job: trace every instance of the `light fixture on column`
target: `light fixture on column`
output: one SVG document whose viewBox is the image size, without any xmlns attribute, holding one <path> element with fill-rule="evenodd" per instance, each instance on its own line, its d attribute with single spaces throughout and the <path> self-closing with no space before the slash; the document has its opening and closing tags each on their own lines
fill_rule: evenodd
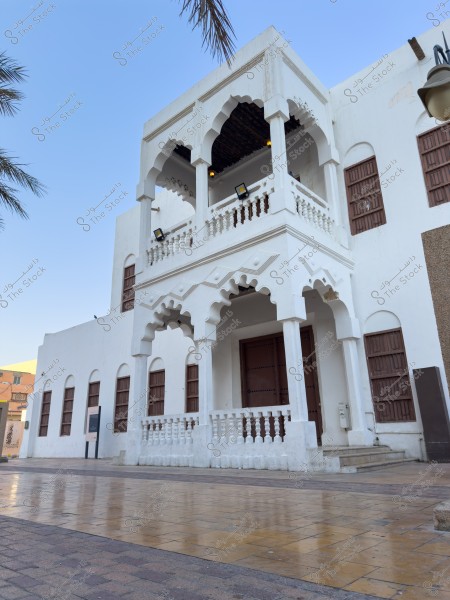
<svg viewBox="0 0 450 600">
<path fill-rule="evenodd" d="M 266 146 L 269 147 L 273 146 L 272 145 L 272 143 L 270 139 L 269 138 L 266 142 Z"/>
<path fill-rule="evenodd" d="M 450 50 L 443 32 L 445 50 L 439 45 L 434 45 L 434 53 L 436 66 L 431 69 L 427 76 L 427 81 L 422 88 L 418 89 L 418 94 L 430 117 L 434 117 L 441 121 L 447 121 L 450 117 Z"/>
<path fill-rule="evenodd" d="M 161 242 L 165 240 L 165 235 L 162 230 L 161 228 L 158 228 L 154 230 L 154 233 L 156 241 Z"/>
<path fill-rule="evenodd" d="M 213 178 L 214 176 L 215 178 L 216 173 L 214 169 L 210 168 L 212 169 L 209 169 L 209 177 Z"/>
<path fill-rule="evenodd" d="M 242 183 L 235 187 L 235 189 L 239 200 L 243 200 L 249 196 L 249 193 L 245 184 L 246 183 Z"/>
</svg>

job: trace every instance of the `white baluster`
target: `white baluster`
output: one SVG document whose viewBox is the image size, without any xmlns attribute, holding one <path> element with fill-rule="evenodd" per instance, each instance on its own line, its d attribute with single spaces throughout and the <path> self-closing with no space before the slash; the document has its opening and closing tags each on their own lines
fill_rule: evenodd
<svg viewBox="0 0 450 600">
<path fill-rule="evenodd" d="M 191 442 L 192 444 L 192 421 L 190 417 L 187 420 L 186 438 L 186 442 L 190 444 Z"/>
<path fill-rule="evenodd" d="M 237 422 L 237 432 L 238 430 L 237 439 L 237 444 L 242 444 L 244 443 L 243 430 L 243 425 L 244 413 L 240 412 L 238 413 Z"/>
<path fill-rule="evenodd" d="M 217 414 L 212 415 L 212 428 L 213 432 L 212 441 L 213 445 L 215 445 L 219 443 L 218 429 L 219 425 L 219 418 Z"/>
<path fill-rule="evenodd" d="M 142 444 L 146 444 L 147 442 L 147 427 L 148 425 L 146 421 L 143 421 L 141 425 L 141 432 L 142 430 L 141 440 Z"/>
<path fill-rule="evenodd" d="M 160 433 L 160 424 L 159 419 L 156 419 L 154 422 L 155 428 L 154 441 L 155 445 L 160 445 L 161 434 Z"/>
<path fill-rule="evenodd" d="M 274 423 L 275 433 L 274 442 L 277 443 L 281 443 L 282 441 L 280 434 L 280 421 L 281 411 L 276 411 L 274 418 Z"/>
<path fill-rule="evenodd" d="M 264 418 L 264 423 L 265 431 L 264 442 L 267 443 L 271 443 L 272 439 L 270 435 L 270 419 L 269 417 L 271 413 L 267 412 L 267 413 Z"/>
<path fill-rule="evenodd" d="M 153 445 L 154 443 L 154 424 L 153 420 L 150 420 L 149 424 L 148 441 L 148 445 Z"/>
<path fill-rule="evenodd" d="M 255 443 L 261 443 L 263 442 L 263 438 L 261 436 L 261 424 L 260 419 L 262 418 L 262 414 L 263 413 L 260 412 L 256 413 L 255 421 L 256 435 L 255 439 Z"/>
<path fill-rule="evenodd" d="M 213 238 L 214 236 L 214 232 L 215 226 L 214 228 L 215 222 L 215 216 L 213 215 L 207 223 L 206 231 L 208 232 L 209 238 Z"/>
<path fill-rule="evenodd" d="M 220 423 L 220 442 L 227 441 L 227 424 L 228 426 L 227 419 L 227 415 L 228 414 L 224 413 Z"/>
<path fill-rule="evenodd" d="M 253 443 L 254 441 L 252 436 L 251 427 L 251 414 L 253 413 L 248 413 L 248 414 L 245 418 L 245 427 L 246 435 L 245 442 L 248 443 Z"/>
</svg>

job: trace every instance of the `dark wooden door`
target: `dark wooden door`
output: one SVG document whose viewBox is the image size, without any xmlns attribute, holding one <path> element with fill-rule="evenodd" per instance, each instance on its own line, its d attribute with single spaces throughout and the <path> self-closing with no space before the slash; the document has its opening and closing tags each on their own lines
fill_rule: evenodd
<svg viewBox="0 0 450 600">
<path fill-rule="evenodd" d="M 276 334 L 267 336 L 240 341 L 242 399 L 243 407 L 262 407 L 289 404 L 283 334 Z"/>
<path fill-rule="evenodd" d="M 300 329 L 303 360 L 304 377 L 306 392 L 308 411 L 308 420 L 316 422 L 316 429 L 318 441 L 320 444 L 323 431 L 322 415 L 317 372 L 317 365 L 313 365 L 314 361 L 317 361 L 314 339 L 313 331 L 311 326 L 307 326 Z"/>
<path fill-rule="evenodd" d="M 242 405 L 249 408 L 270 406 L 285 405 L 289 404 L 287 374 L 283 333 L 240 341 Z M 315 422 L 318 440 L 320 441 L 323 431 L 321 407 L 317 374 L 317 367 L 313 367 L 312 364 L 316 358 L 313 332 L 312 327 L 308 326 L 300 329 L 308 410 L 308 420 Z"/>
</svg>

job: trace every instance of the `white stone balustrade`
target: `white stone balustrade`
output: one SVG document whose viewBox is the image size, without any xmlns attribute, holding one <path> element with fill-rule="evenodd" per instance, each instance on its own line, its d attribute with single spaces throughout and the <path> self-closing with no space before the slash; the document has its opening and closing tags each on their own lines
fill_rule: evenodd
<svg viewBox="0 0 450 600">
<path fill-rule="evenodd" d="M 285 423 L 290 420 L 290 409 L 287 405 L 266 407 L 233 409 L 222 411 L 214 411 L 210 413 L 212 432 L 212 444 L 237 444 L 282 443 L 284 439 Z"/>
<path fill-rule="evenodd" d="M 191 413 L 187 414 L 162 416 L 156 417 L 147 417 L 142 422 L 142 441 L 144 445 L 151 445 L 192 444 L 192 433 L 195 426 L 199 424 L 199 417 L 197 413 Z"/>
<path fill-rule="evenodd" d="M 313 192 L 297 181 L 291 179 L 291 184 L 299 216 L 313 227 L 320 229 L 327 234 L 334 236 L 334 222 L 330 215 L 330 211 L 328 203 Z"/>
<path fill-rule="evenodd" d="M 159 242 L 152 240 L 147 251 L 148 257 L 148 266 L 157 263 L 171 256 L 174 256 L 181 253 L 185 253 L 187 249 L 191 248 L 193 238 L 194 230 L 192 219 L 179 224 L 167 231 L 165 231 L 165 241 Z"/>
</svg>

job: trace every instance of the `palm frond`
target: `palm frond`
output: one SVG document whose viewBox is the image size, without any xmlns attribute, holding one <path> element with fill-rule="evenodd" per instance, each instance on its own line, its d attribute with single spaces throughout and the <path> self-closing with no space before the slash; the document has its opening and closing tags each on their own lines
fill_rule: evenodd
<svg viewBox="0 0 450 600">
<path fill-rule="evenodd" d="M 11 187 L 0 181 L 0 201 L 6 208 L 12 212 L 14 212 L 24 219 L 28 219 L 29 218 L 28 214 L 19 201 L 16 196 L 17 190 Z M 1 218 L 0 222 L 4 222 Z"/>
<path fill-rule="evenodd" d="M 0 85 L 0 115 L 9 116 L 13 116 L 18 110 L 18 108 L 15 104 L 23 99 L 23 95 L 20 91 L 10 88 L 5 88 Z"/>
<path fill-rule="evenodd" d="M 27 75 L 26 71 L 23 67 L 18 65 L 16 61 L 6 56 L 6 52 L 0 53 L 0 83 L 23 82 Z"/>
<path fill-rule="evenodd" d="M 28 165 L 16 163 L 17 158 L 8 156 L 5 151 L 0 149 L 0 180 L 5 178 L 8 180 L 18 184 L 23 187 L 30 190 L 34 194 L 39 197 L 43 196 L 46 190 L 45 186 L 39 182 L 39 180 L 25 172 L 21 167 Z"/>
<path fill-rule="evenodd" d="M 179 0 L 183 3 L 180 16 L 189 11 L 188 22 L 192 24 L 192 30 L 200 26 L 202 33 L 202 45 L 210 49 L 213 57 L 217 56 L 219 60 L 225 59 L 230 66 L 235 47 L 232 37 L 236 38 L 235 33 L 221 0 Z"/>
</svg>

